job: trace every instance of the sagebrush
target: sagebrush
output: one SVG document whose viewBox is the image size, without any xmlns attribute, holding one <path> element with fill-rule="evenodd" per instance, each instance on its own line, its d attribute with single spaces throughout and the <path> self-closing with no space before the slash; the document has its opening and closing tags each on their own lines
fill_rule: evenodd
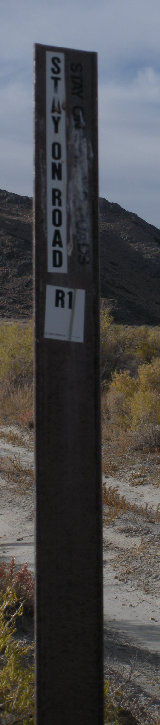
<svg viewBox="0 0 160 725">
<path fill-rule="evenodd" d="M 28 613 L 32 610 L 33 614 L 33 581 L 32 576 L 28 571 L 27 564 L 21 570 L 15 571 L 14 558 L 7 566 L 3 561 L 0 566 L 0 713 L 1 723 L 22 723 L 26 725 L 34 723 L 34 643 L 28 644 L 23 637 L 17 637 L 17 629 L 18 623 L 24 617 L 24 609 Z"/>
<path fill-rule="evenodd" d="M 0 423 L 17 423 L 24 427 L 32 427 L 33 421 L 33 325 L 31 321 L 24 325 L 17 323 L 3 323 L 0 327 L 0 362 L 1 374 L 0 397 Z"/>
</svg>

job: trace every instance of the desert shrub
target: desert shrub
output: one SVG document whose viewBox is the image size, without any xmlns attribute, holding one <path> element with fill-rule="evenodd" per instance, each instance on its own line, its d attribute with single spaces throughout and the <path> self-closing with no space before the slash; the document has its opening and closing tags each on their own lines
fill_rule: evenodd
<svg viewBox="0 0 160 725">
<path fill-rule="evenodd" d="M 119 722 L 118 715 L 118 708 L 113 704 L 111 694 L 111 684 L 109 681 L 105 681 L 104 688 L 104 709 L 105 721 L 105 725 L 110 725 L 111 723 L 114 725 L 118 725 L 120 721 Z"/>
<path fill-rule="evenodd" d="M 141 424 L 149 424 L 160 425 L 160 359 L 155 359 L 152 363 L 143 365 L 138 368 L 137 387 L 131 403 L 131 424 L 133 429 Z"/>
<path fill-rule="evenodd" d="M 15 594 L 19 605 L 23 605 L 23 611 L 28 612 L 33 614 L 34 602 L 34 584 L 33 577 L 31 573 L 28 569 L 27 563 L 25 563 L 23 567 L 17 570 L 15 566 L 15 560 L 13 556 L 10 562 L 8 563 L 2 561 L 0 565 L 0 601 L 2 600 L 6 590 L 10 590 L 10 594 Z"/>
<path fill-rule="evenodd" d="M 109 310 L 102 307 L 101 312 L 101 375 L 103 387 L 109 384 L 114 372 L 122 372 L 124 369 L 130 372 L 132 376 L 136 374 L 140 364 L 149 363 L 154 359 L 160 356 L 160 327 L 139 326 L 135 327 L 115 324 Z"/>
<path fill-rule="evenodd" d="M 155 445 L 159 444 L 160 438 L 160 358 L 155 360 L 151 363 L 140 366 L 138 371 L 137 388 L 131 402 L 131 427 L 133 431 L 137 431 L 140 438 Z"/>
<path fill-rule="evenodd" d="M 134 430 L 137 426 L 145 424 L 145 425 L 149 424 L 160 425 L 160 399 L 157 395 L 156 392 L 149 389 L 145 391 L 139 387 L 132 400 L 130 406 L 131 428 Z"/>
<path fill-rule="evenodd" d="M 32 427 L 33 421 L 33 334 L 32 323 L 31 321 L 24 325 L 17 323 L 1 324 L 0 329 L 0 361 L 1 373 L 0 396 L 0 423 L 17 423 L 25 426 Z"/>
<path fill-rule="evenodd" d="M 0 357 L 1 377 L 1 381 L 3 388 L 10 389 L 20 384 L 32 383 L 33 373 L 33 336 L 32 321 L 25 325 L 20 325 L 19 323 L 1 324 L 0 329 Z"/>
<path fill-rule="evenodd" d="M 130 328 L 126 328 L 121 325 L 117 325 L 113 324 L 113 319 L 108 309 L 102 309 L 101 312 L 100 324 L 101 340 L 101 374 L 102 384 L 106 386 L 110 382 L 112 375 L 115 370 L 119 371 L 125 367 L 127 359 L 127 363 L 130 346 Z"/>
<path fill-rule="evenodd" d="M 105 523 L 106 521 L 110 522 L 114 520 L 120 514 L 122 514 L 126 512 L 128 505 L 128 504 L 124 496 L 120 496 L 119 492 L 117 487 L 103 485 L 103 501 L 105 508 L 106 506 L 105 515 Z"/>
<path fill-rule="evenodd" d="M 151 363 L 145 364 L 139 366 L 137 376 L 132 377 L 126 370 L 120 373 L 115 372 L 106 397 L 106 416 L 108 414 L 113 425 L 118 428 L 125 431 L 129 430 L 139 435 L 139 442 L 144 440 L 155 444 L 159 442 L 160 438 L 160 358 L 156 358 Z"/>
<path fill-rule="evenodd" d="M 155 392 L 159 395 L 160 395 L 160 358 L 157 359 L 152 361 L 152 363 L 139 366 L 137 383 L 139 388 L 140 388 L 145 392 L 148 390 Z"/>
<path fill-rule="evenodd" d="M 131 711 L 123 707 L 118 703 L 122 701 L 123 693 L 109 681 L 106 681 L 104 687 L 104 705 L 105 725 L 138 725 L 137 719 L 132 715 Z"/>
<path fill-rule="evenodd" d="M 16 423 L 24 428 L 33 428 L 33 384 L 23 384 L 16 387 L 10 390 L 1 391 L 0 406 L 0 422 L 12 423 Z"/>
<path fill-rule="evenodd" d="M 113 319 L 108 308 L 103 308 L 102 306 L 100 314 L 100 326 L 101 348 L 101 377 L 104 382 L 110 375 L 110 360 L 109 358 L 111 353 L 110 349 L 112 346 L 111 341 L 112 329 L 112 325 Z"/>
<path fill-rule="evenodd" d="M 146 326 L 136 327 L 134 334 L 134 339 L 136 354 L 137 359 L 143 363 L 151 362 L 153 358 L 160 357 L 160 327 L 154 327 L 156 328 Z"/>
<path fill-rule="evenodd" d="M 108 408 L 109 410 L 112 422 L 117 426 L 126 429 L 130 427 L 131 421 L 131 404 L 134 394 L 136 390 L 136 379 L 130 376 L 130 374 L 126 371 L 121 372 L 119 375 L 116 371 L 113 376 L 113 379 L 110 385 L 109 390 L 107 397 Z"/>
<path fill-rule="evenodd" d="M 1 722 L 8 723 L 23 723 L 23 725 L 28 725 L 28 723 L 34 723 L 34 676 L 33 653 L 33 645 L 27 645 L 21 641 L 17 641 L 16 635 L 15 621 L 17 617 L 21 617 L 23 613 L 23 607 L 18 603 L 16 593 L 8 588 L 1 596 L 0 613 L 0 692 L 1 714 Z"/>
</svg>

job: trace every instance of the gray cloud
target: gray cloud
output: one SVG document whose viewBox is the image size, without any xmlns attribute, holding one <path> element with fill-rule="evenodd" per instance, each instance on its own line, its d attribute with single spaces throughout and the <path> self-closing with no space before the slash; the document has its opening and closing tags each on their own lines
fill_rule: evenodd
<svg viewBox="0 0 160 725">
<path fill-rule="evenodd" d="M 160 226 L 159 204 L 153 203 L 154 198 L 158 201 L 159 187 L 160 152 L 160 127 L 159 122 L 160 100 L 160 75 L 151 68 L 146 68 L 138 72 L 133 80 L 122 85 L 109 83 L 99 87 L 99 112 L 100 120 L 99 124 L 100 192 L 103 196 L 107 195 L 118 202 L 123 206 L 135 211 L 150 222 Z"/>
<path fill-rule="evenodd" d="M 1 0 L 0 53 L 0 151 L 1 155 L 0 186 L 24 194 L 32 194 L 32 168 L 33 146 L 32 133 L 33 119 L 32 96 L 33 58 L 33 44 L 36 42 L 98 51 L 99 61 L 99 141 L 100 193 L 134 211 L 159 226 L 159 189 L 160 143 L 159 118 L 160 112 L 159 7 L 159 0 L 127 0 L 80 0 L 53 0 L 15 0 Z"/>
<path fill-rule="evenodd" d="M 1 160 L 0 183 L 0 188 L 24 195 L 32 196 L 33 192 L 33 175 L 32 171 L 33 165 L 33 145 L 28 143 L 17 141 L 13 138 L 10 139 L 2 137 L 0 140 L 0 156 Z"/>
</svg>

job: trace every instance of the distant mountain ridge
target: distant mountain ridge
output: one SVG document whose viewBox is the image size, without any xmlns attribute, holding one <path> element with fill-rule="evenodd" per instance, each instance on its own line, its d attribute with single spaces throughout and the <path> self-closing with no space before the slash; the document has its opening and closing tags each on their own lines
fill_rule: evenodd
<svg viewBox="0 0 160 725">
<path fill-rule="evenodd" d="M 141 219 L 136 214 L 125 211 L 118 204 L 99 198 L 99 205 L 100 269 L 100 276 L 101 296 L 111 308 L 115 321 L 124 324 L 145 324 L 160 325 L 160 230 Z M 27 318 L 32 315 L 32 199 L 8 192 L 0 189 L 0 262 L 2 274 L 2 292 L 0 302 L 0 318 L 17 319 Z"/>
</svg>

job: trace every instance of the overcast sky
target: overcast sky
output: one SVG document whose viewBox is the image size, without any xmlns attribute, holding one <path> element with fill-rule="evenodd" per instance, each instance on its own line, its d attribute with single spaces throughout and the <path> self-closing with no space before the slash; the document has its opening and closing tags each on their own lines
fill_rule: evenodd
<svg viewBox="0 0 160 725">
<path fill-rule="evenodd" d="M 21 0 L 20 0 L 0 0 L 0 175 L 0 188 L 24 195 L 32 196 L 33 192 L 33 47 L 35 42 L 98 52 L 99 82 L 99 191 L 100 195 L 136 213 L 147 221 L 160 227 L 160 0 Z"/>
</svg>

